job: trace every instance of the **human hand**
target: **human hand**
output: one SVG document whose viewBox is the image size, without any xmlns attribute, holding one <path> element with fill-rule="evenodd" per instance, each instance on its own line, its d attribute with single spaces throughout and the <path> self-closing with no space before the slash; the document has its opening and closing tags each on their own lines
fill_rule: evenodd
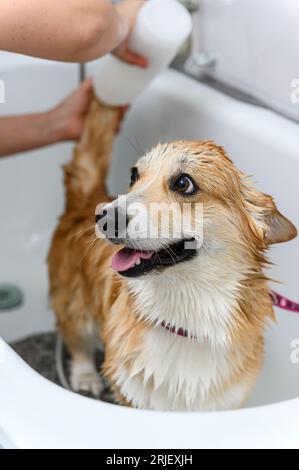
<svg viewBox="0 0 299 470">
<path fill-rule="evenodd" d="M 146 3 L 145 0 L 124 0 L 115 6 L 119 14 L 127 26 L 129 32 L 126 38 L 112 53 L 121 60 L 130 64 L 138 66 L 142 68 L 147 68 L 149 64 L 147 59 L 143 56 L 131 50 L 128 46 L 131 34 L 135 26 L 136 21 L 140 8 Z"/>
<path fill-rule="evenodd" d="M 57 130 L 57 133 L 60 141 L 77 141 L 81 138 L 90 104 L 93 96 L 93 86 L 91 80 L 87 80 L 82 83 L 80 87 L 76 90 L 61 103 L 49 112 L 51 116 L 51 121 Z"/>
</svg>

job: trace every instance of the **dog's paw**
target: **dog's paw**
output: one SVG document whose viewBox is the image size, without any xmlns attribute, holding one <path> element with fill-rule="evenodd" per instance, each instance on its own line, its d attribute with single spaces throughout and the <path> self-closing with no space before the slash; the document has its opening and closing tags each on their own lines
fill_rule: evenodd
<svg viewBox="0 0 299 470">
<path fill-rule="evenodd" d="M 100 396 L 104 390 L 104 384 L 96 370 L 93 364 L 88 362 L 79 362 L 73 361 L 71 368 L 71 373 L 70 380 L 72 389 L 76 392 L 84 392 L 92 395 L 95 397 L 100 397 Z"/>
</svg>

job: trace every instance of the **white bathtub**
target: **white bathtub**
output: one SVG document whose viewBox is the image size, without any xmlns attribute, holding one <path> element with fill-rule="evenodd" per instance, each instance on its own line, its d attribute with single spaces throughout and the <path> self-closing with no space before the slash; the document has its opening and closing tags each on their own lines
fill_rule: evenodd
<svg viewBox="0 0 299 470">
<path fill-rule="evenodd" d="M 70 145 L 62 145 L 0 162 L 0 212 L 1 222 L 0 245 L 0 281 L 9 281 L 23 287 L 26 297 L 24 307 L 11 313 L 0 314 L 0 334 L 3 338 L 0 348 L 0 444 L 5 447 L 29 448 L 181 448 L 254 447 L 299 447 L 299 365 L 291 362 L 292 342 L 299 337 L 299 316 L 277 310 L 278 324 L 270 326 L 266 334 L 266 359 L 260 379 L 246 409 L 218 413 L 160 413 L 136 410 L 106 404 L 79 396 L 50 383 L 29 368 L 5 343 L 38 332 L 51 331 L 54 327 L 54 318 L 48 307 L 47 291 L 46 256 L 52 231 L 63 204 L 63 193 L 60 165 L 70 157 Z M 173 71 L 168 71 L 158 79 L 136 103 L 128 118 L 122 135 L 116 145 L 110 181 L 111 191 L 115 194 L 127 188 L 129 168 L 141 152 L 161 140 L 184 139 L 214 139 L 225 147 L 240 168 L 253 176 L 261 189 L 275 196 L 282 211 L 299 227 L 298 195 L 299 153 L 299 126 L 269 111 L 239 102 Z M 12 62 L 0 56 L 1 65 L 0 76 L 7 84 L 7 105 L 0 105 L 0 114 L 43 108 L 58 100 L 74 86 L 78 79 L 78 68 L 21 58 Z M 271 258 L 276 264 L 272 274 L 283 283 L 277 290 L 299 302 L 298 272 L 299 260 L 299 240 L 271 249 Z"/>
</svg>

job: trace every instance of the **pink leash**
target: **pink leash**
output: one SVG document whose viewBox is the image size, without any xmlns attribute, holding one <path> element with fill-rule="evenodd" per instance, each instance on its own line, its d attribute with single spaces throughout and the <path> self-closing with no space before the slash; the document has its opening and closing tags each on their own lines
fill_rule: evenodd
<svg viewBox="0 0 299 470">
<path fill-rule="evenodd" d="M 299 313 L 299 304 L 290 300 L 287 298 L 273 291 L 272 290 L 271 294 L 273 305 L 281 309 L 296 313 Z"/>
</svg>

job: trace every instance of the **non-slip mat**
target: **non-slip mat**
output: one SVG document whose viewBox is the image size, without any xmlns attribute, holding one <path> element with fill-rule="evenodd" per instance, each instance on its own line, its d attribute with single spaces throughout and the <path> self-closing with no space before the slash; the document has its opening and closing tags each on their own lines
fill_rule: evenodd
<svg viewBox="0 0 299 470">
<path fill-rule="evenodd" d="M 61 385 L 56 368 L 55 354 L 56 342 L 56 333 L 49 333 L 47 334 L 43 334 L 31 336 L 21 341 L 15 343 L 11 345 L 15 352 L 37 372 L 47 379 L 59 385 Z M 64 349 L 62 356 L 62 361 L 63 367 L 67 381 L 69 381 L 69 365 L 70 361 L 69 356 Z M 106 402 L 115 403 L 114 396 L 107 385 L 100 399 Z M 97 369 L 99 370 L 103 361 L 103 354 L 99 352 L 96 358 Z M 83 392 L 82 395 L 87 396 Z"/>
</svg>

